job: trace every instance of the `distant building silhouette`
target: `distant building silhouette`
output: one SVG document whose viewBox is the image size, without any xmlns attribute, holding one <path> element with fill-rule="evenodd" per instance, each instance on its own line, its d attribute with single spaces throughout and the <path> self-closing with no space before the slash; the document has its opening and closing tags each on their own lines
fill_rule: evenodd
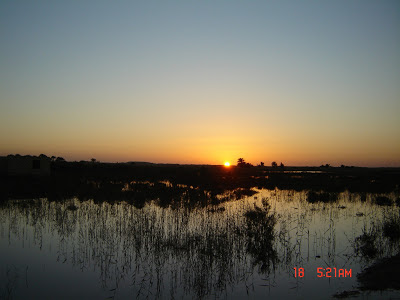
<svg viewBox="0 0 400 300">
<path fill-rule="evenodd" d="M 1 171 L 0 173 L 10 175 L 34 175 L 43 176 L 50 175 L 51 171 L 50 165 L 51 159 L 45 156 L 39 156 L 41 157 L 32 156 L 8 155 L 10 156 L 0 158 L 0 165 Z"/>
</svg>

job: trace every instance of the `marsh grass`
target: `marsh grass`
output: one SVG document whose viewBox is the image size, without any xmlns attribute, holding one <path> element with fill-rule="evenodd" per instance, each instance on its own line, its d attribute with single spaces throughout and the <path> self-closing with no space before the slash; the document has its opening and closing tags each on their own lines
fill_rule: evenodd
<svg viewBox="0 0 400 300">
<path fill-rule="evenodd" d="M 186 284 L 184 293 L 193 294 L 198 298 L 221 293 L 231 286 L 243 280 L 252 269 L 257 266 L 265 273 L 271 272 L 269 267 L 276 256 L 273 249 L 274 229 L 275 221 L 266 204 L 260 208 L 233 211 L 217 205 L 202 207 L 202 204 L 191 206 L 184 202 L 193 194 L 189 194 L 165 208 L 155 205 L 159 200 L 146 204 L 139 209 L 125 201 L 99 204 L 93 200 L 81 201 L 77 198 L 61 202 L 49 202 L 44 199 L 8 202 L 7 209 L 15 218 L 14 234 L 19 234 L 18 226 L 27 222 L 34 228 L 34 239 L 36 244 L 40 246 L 49 242 L 49 237 L 45 238 L 48 229 L 53 238 L 57 238 L 57 262 L 62 263 L 69 263 L 83 271 L 95 268 L 99 273 L 99 279 L 104 289 L 110 291 L 113 296 L 118 292 L 118 287 L 130 281 L 139 298 L 151 297 L 156 292 L 168 288 L 175 297 L 182 292 L 172 278 L 179 278 Z"/>
<path fill-rule="evenodd" d="M 375 258 L 380 258 L 390 256 L 397 253 L 400 245 L 400 211 L 397 209 L 388 211 L 387 208 L 384 213 L 383 218 L 370 223 L 369 228 L 364 227 L 362 234 L 355 238 L 353 245 L 355 254 L 368 261 Z"/>
<path fill-rule="evenodd" d="M 392 250 L 397 248 L 397 240 L 384 233 L 384 223 L 380 223 L 381 214 L 387 217 L 388 227 L 393 228 L 389 220 L 391 208 L 373 205 L 376 195 L 366 194 L 367 201 L 362 201 L 359 194 L 338 194 L 334 196 L 321 196 L 339 200 L 308 202 L 309 192 L 279 191 L 263 191 L 255 197 L 249 196 L 236 201 L 235 191 L 218 195 L 213 192 L 187 186 L 167 183 L 132 182 L 124 185 L 112 184 L 107 188 L 126 194 L 120 200 L 100 201 L 93 199 L 83 201 L 78 197 L 60 201 L 49 201 L 45 199 L 9 201 L 2 206 L 0 213 L 10 224 L 7 228 L 13 236 L 22 235 L 32 228 L 34 243 L 40 247 L 56 249 L 58 263 L 67 263 L 83 272 L 95 271 L 104 290 L 117 299 L 121 290 L 129 286 L 135 298 L 162 298 L 166 296 L 173 298 L 223 298 L 237 286 L 243 286 L 250 294 L 255 288 L 252 281 L 262 275 L 263 281 L 272 280 L 277 272 L 285 271 L 286 278 L 293 278 L 293 266 L 301 266 L 313 261 L 335 266 L 348 260 L 366 257 L 371 260 L 382 255 L 389 240 L 393 242 Z M 344 228 L 352 238 L 353 243 L 347 247 L 338 238 L 340 232 L 338 228 L 345 218 L 353 220 L 354 228 Z M 342 202 L 346 197 L 358 205 L 354 210 L 351 204 Z M 356 212 L 367 207 L 362 216 L 357 217 Z M 241 190 L 238 194 L 248 193 L 252 195 L 255 189 L 250 192 Z M 364 230 L 356 227 L 365 222 Z M 328 192 L 315 193 L 320 200 L 321 195 Z M 146 200 L 138 202 L 138 195 Z M 100 183 L 92 183 L 96 189 Z"/>
</svg>

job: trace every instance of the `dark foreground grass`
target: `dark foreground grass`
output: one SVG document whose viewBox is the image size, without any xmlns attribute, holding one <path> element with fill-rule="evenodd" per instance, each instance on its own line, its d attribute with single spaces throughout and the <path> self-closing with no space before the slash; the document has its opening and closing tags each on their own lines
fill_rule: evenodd
<svg viewBox="0 0 400 300">
<path fill-rule="evenodd" d="M 359 281 L 361 285 L 361 290 L 378 290 L 393 289 L 400 290 L 400 278 L 399 274 L 400 264 L 400 253 L 395 256 L 388 258 L 382 260 L 368 268 L 361 273 L 357 276 Z"/>
</svg>

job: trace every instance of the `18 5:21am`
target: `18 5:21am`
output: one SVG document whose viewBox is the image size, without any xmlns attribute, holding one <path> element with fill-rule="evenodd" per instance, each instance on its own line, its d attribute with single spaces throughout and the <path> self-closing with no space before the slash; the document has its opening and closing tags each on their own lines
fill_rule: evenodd
<svg viewBox="0 0 400 300">
<path fill-rule="evenodd" d="M 344 277 L 352 277 L 352 269 L 332 268 L 317 268 L 317 277 L 335 278 Z M 295 272 L 294 276 L 296 277 L 300 277 L 300 278 L 304 277 L 305 271 L 304 273 L 304 268 L 296 268 L 295 266 L 294 270 Z"/>
</svg>

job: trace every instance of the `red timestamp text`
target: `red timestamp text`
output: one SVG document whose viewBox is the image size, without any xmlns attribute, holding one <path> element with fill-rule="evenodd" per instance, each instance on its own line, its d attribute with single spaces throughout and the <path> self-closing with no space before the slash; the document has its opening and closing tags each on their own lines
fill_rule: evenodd
<svg viewBox="0 0 400 300">
<path fill-rule="evenodd" d="M 352 277 L 352 269 L 334 268 L 317 268 L 317 277 L 335 278 L 339 278 Z M 295 266 L 294 271 L 294 277 L 300 277 L 300 278 L 304 277 L 305 273 L 304 268 L 296 268 Z"/>
</svg>

